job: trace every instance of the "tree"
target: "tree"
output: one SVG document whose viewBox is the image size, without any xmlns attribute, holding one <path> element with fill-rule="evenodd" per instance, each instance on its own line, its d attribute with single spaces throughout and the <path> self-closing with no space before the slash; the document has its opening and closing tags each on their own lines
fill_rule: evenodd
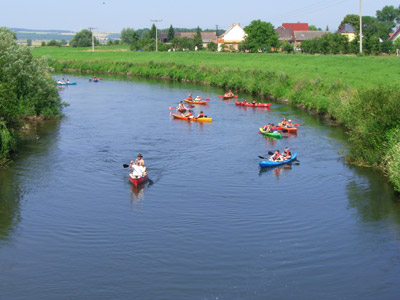
<svg viewBox="0 0 400 300">
<path fill-rule="evenodd" d="M 197 30 L 195 35 L 193 39 L 193 43 L 196 48 L 197 45 L 198 50 L 201 50 L 203 47 L 203 43 L 201 35 L 200 29 L 201 28 L 197 27 Z"/>
<path fill-rule="evenodd" d="M 194 50 L 194 40 L 190 38 L 185 37 L 181 38 L 182 37 L 176 37 L 178 38 L 174 38 L 171 42 L 174 48 L 178 50 L 183 50 L 185 49 Z"/>
<path fill-rule="evenodd" d="M 48 46 L 57 46 L 57 41 L 56 40 L 52 40 L 48 42 L 47 45 Z"/>
<path fill-rule="evenodd" d="M 41 42 L 41 47 L 45 47 L 46 46 L 46 42 L 44 41 Z"/>
<path fill-rule="evenodd" d="M 139 39 L 139 35 L 138 34 L 134 29 L 130 28 L 123 28 L 121 32 L 121 42 L 129 45 L 135 42 Z"/>
<path fill-rule="evenodd" d="M 49 69 L 45 59 L 37 59 L 33 57 L 28 47 L 24 45 L 17 45 L 14 39 L 14 35 L 12 31 L 4 27 L 0 29 L 0 100 L 0 161 L 7 157 L 9 153 L 15 149 L 16 134 L 15 131 L 22 127 L 24 118 L 28 116 L 40 116 L 48 117 L 61 114 L 62 104 L 54 81 L 49 74 Z"/>
<path fill-rule="evenodd" d="M 167 37 L 167 41 L 169 42 L 173 40 L 175 36 L 175 31 L 173 27 L 172 26 L 171 24 L 170 27 L 168 31 Z"/>
<path fill-rule="evenodd" d="M 339 29 L 341 29 L 342 28 L 344 24 L 351 24 L 358 33 L 360 27 L 360 23 L 359 16 L 354 14 L 349 14 L 347 15 L 346 15 L 340 24 L 338 28 Z"/>
<path fill-rule="evenodd" d="M 218 47 L 217 44 L 211 41 L 207 46 L 207 50 L 211 51 L 215 51 L 213 52 L 217 51 Z"/>
<path fill-rule="evenodd" d="M 74 36 L 70 43 L 71 46 L 74 47 L 90 47 L 92 44 L 92 33 L 91 31 L 87 29 L 84 29 L 82 30 L 76 34 Z M 94 40 L 95 45 L 98 45 L 99 43 L 97 39 L 95 37 Z"/>
<path fill-rule="evenodd" d="M 282 52 L 283 51 L 289 53 L 293 52 L 294 51 L 294 47 L 293 44 L 289 43 L 288 41 L 284 41 L 281 45 Z"/>
<path fill-rule="evenodd" d="M 27 39 L 26 42 L 27 42 L 27 46 L 32 46 L 32 39 Z"/>
<path fill-rule="evenodd" d="M 320 28 L 318 28 L 314 25 L 309 25 L 309 30 L 312 31 L 322 31 L 322 29 Z"/>
<path fill-rule="evenodd" d="M 252 52 L 256 52 L 260 49 L 263 51 L 272 47 L 278 47 L 278 34 L 276 33 L 272 24 L 268 22 L 264 22 L 260 20 L 253 20 L 249 25 L 244 28 L 244 30 L 246 33 L 244 44 L 244 47 Z"/>
<path fill-rule="evenodd" d="M 382 10 L 378 10 L 376 13 L 377 21 L 385 23 L 386 27 L 391 31 L 396 25 L 397 24 L 395 23 L 400 24 L 400 5 L 397 9 L 393 5 L 389 6 L 385 6 Z"/>
<path fill-rule="evenodd" d="M 151 28 L 150 30 L 149 37 L 155 39 L 156 37 L 156 27 L 154 23 L 153 23 Z"/>
</svg>

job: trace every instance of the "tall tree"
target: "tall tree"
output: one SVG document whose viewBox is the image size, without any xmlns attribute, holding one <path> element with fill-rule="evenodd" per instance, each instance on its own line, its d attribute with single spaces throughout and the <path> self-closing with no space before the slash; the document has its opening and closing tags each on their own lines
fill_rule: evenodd
<svg viewBox="0 0 400 300">
<path fill-rule="evenodd" d="M 153 23 L 151 28 L 150 30 L 149 37 L 155 39 L 156 37 L 156 27 L 154 23 Z"/>
<path fill-rule="evenodd" d="M 249 25 L 244 28 L 246 35 L 244 43 L 244 48 L 248 49 L 253 52 L 258 52 L 259 48 L 261 51 L 268 50 L 272 47 L 277 47 L 279 43 L 278 40 L 278 34 L 275 32 L 274 27 L 271 23 L 258 20 L 253 20 Z"/>
<path fill-rule="evenodd" d="M 201 32 L 199 27 L 198 25 L 196 33 L 194 37 L 194 41 L 193 39 L 194 46 L 197 46 L 198 50 L 201 50 L 203 47 L 203 43 L 201 35 Z"/>
<path fill-rule="evenodd" d="M 167 41 L 169 42 L 173 40 L 175 36 L 175 31 L 171 24 L 169 29 L 168 32 L 167 37 Z"/>
<path fill-rule="evenodd" d="M 74 35 L 73 39 L 70 41 L 70 45 L 73 47 L 90 47 L 92 43 L 92 33 L 91 31 L 87 29 L 84 29 Z M 96 38 L 94 38 L 94 42 L 97 46 L 99 44 Z"/>
<path fill-rule="evenodd" d="M 135 42 L 139 39 L 139 35 L 134 29 L 130 28 L 123 28 L 121 32 L 121 41 L 126 44 L 130 44 L 129 45 Z"/>
</svg>

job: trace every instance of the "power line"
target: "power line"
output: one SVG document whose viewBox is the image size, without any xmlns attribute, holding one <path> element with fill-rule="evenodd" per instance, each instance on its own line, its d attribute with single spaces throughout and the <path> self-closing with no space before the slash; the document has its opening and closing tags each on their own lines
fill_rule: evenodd
<svg viewBox="0 0 400 300">
<path fill-rule="evenodd" d="M 291 11 L 287 14 L 282 14 L 278 16 L 272 18 L 272 21 L 277 21 L 279 17 L 280 20 L 285 19 L 289 19 L 297 17 L 298 18 L 305 15 L 329 8 L 336 5 L 346 2 L 348 2 L 348 0 L 331 0 L 329 1 L 320 1 L 317 3 L 306 6 L 303 7 L 297 10 L 293 10 Z"/>
</svg>

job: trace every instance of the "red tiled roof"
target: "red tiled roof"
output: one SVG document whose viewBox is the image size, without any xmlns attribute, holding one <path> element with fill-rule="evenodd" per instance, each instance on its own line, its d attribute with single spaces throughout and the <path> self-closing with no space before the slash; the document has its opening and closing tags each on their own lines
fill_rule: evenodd
<svg viewBox="0 0 400 300">
<path fill-rule="evenodd" d="M 303 23 L 297 22 L 299 23 L 283 23 L 282 26 L 287 29 L 292 29 L 292 33 L 294 31 L 308 31 L 309 29 L 308 23 Z"/>
</svg>

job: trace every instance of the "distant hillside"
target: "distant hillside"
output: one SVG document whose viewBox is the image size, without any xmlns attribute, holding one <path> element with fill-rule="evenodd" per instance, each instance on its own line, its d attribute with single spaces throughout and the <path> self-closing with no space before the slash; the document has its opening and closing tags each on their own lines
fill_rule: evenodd
<svg viewBox="0 0 400 300">
<path fill-rule="evenodd" d="M 72 34 L 76 32 L 65 30 L 40 30 L 32 29 L 14 28 L 8 28 L 11 30 L 17 32 L 28 32 L 45 33 L 70 33 Z"/>
</svg>

